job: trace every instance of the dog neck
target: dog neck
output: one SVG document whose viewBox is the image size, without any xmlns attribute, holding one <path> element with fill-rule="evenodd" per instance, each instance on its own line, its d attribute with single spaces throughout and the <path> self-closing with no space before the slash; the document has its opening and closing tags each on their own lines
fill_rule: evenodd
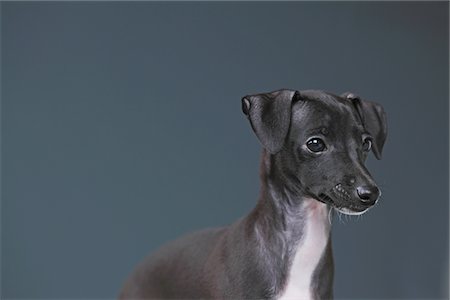
<svg viewBox="0 0 450 300">
<path fill-rule="evenodd" d="M 263 152 L 261 167 L 261 177 L 262 185 L 260 198 L 257 205 L 251 215 L 252 223 L 260 257 L 264 264 L 265 272 L 270 278 L 272 289 L 272 295 L 281 299 L 295 298 L 300 299 L 310 299 L 317 298 L 313 287 L 316 283 L 314 278 L 330 239 L 330 223 L 328 218 L 329 210 L 328 206 L 306 195 L 299 189 L 294 187 L 291 181 L 276 166 L 280 166 L 275 157 Z"/>
</svg>

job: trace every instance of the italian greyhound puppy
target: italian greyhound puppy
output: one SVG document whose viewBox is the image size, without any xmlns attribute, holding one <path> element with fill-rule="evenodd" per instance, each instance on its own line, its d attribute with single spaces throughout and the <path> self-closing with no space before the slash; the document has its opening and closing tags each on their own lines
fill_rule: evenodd
<svg viewBox="0 0 450 300">
<path fill-rule="evenodd" d="M 363 100 L 350 92 L 339 96 L 320 91 L 279 90 L 274 92 L 245 96 L 242 100 L 242 108 L 263 147 L 261 166 L 261 192 L 256 207 L 245 217 L 226 227 L 205 230 L 188 235 L 166 245 L 142 262 L 128 279 L 120 295 L 120 299 L 143 299 L 160 298 L 175 299 L 332 299 L 333 267 L 329 214 L 333 208 L 344 214 L 359 215 L 369 210 L 378 200 L 380 191 L 364 164 L 370 149 L 379 160 L 387 133 L 385 113 L 379 104 Z"/>
</svg>

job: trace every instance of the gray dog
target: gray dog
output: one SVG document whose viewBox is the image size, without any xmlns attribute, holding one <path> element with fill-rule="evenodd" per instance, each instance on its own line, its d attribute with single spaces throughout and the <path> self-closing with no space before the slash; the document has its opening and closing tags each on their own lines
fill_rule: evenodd
<svg viewBox="0 0 450 300">
<path fill-rule="evenodd" d="M 263 148 L 261 167 L 261 195 L 255 208 L 245 217 L 226 227 L 205 230 L 188 235 L 166 245 L 142 262 L 127 281 L 120 295 L 121 299 L 167 298 L 212 299 L 332 299 L 333 263 L 330 236 L 329 212 L 333 208 L 345 214 L 354 215 L 363 214 L 377 202 L 381 193 L 364 164 L 370 150 L 380 159 L 387 132 L 385 113 L 380 105 L 361 99 L 350 92 L 339 96 L 320 91 L 277 90 L 273 92 L 247 96 L 242 99 L 242 108 Z"/>
</svg>

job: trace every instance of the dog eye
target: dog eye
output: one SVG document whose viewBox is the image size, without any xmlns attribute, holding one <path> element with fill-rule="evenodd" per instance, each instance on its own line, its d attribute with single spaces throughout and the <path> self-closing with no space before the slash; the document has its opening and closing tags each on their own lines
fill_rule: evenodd
<svg viewBox="0 0 450 300">
<path fill-rule="evenodd" d="M 323 140 L 318 138 L 311 138 L 306 144 L 306 145 L 310 151 L 315 152 L 321 152 L 325 150 L 326 148 L 325 144 Z"/>
<path fill-rule="evenodd" d="M 367 152 L 371 150 L 372 144 L 372 140 L 369 138 L 365 138 L 363 144 L 362 149 L 363 147 L 363 151 Z"/>
</svg>

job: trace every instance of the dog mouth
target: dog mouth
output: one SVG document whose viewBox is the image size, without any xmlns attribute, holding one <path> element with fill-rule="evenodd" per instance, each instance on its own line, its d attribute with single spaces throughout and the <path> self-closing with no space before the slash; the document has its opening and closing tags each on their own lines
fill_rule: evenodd
<svg viewBox="0 0 450 300">
<path fill-rule="evenodd" d="M 371 206 L 354 205 L 349 203 L 345 205 L 341 205 L 336 202 L 338 201 L 333 200 L 333 198 L 328 195 L 324 193 L 320 193 L 316 199 L 335 208 L 338 212 L 348 215 L 361 215 L 368 211 L 369 210 Z"/>
<path fill-rule="evenodd" d="M 318 200 L 326 204 L 329 204 L 334 205 L 334 202 L 332 198 L 327 195 L 323 193 L 322 193 L 318 195 Z"/>
</svg>

